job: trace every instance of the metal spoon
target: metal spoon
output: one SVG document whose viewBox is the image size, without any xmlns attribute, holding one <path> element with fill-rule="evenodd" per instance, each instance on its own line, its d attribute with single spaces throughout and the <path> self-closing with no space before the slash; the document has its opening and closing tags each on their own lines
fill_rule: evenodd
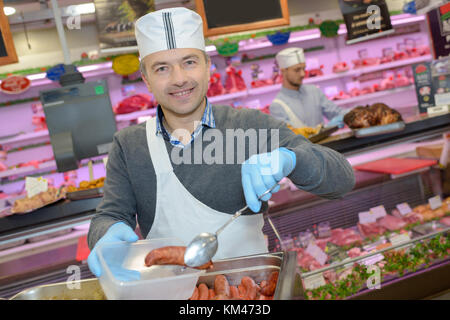
<svg viewBox="0 0 450 320">
<path fill-rule="evenodd" d="M 186 265 L 190 267 L 197 267 L 209 262 L 216 253 L 218 248 L 218 242 L 217 238 L 220 233 L 233 221 L 243 213 L 249 207 L 245 205 L 245 207 L 239 210 L 221 227 L 217 230 L 215 234 L 207 232 L 201 233 L 194 238 L 187 247 L 185 252 L 184 259 Z M 267 194 L 274 190 L 279 184 L 278 183 L 263 193 L 258 199 L 259 200 Z M 278 232 L 275 231 L 277 235 L 278 237 Z M 272 228 L 273 226 L 272 222 L 271 224 Z M 280 241 L 281 244 L 281 238 Z"/>
</svg>

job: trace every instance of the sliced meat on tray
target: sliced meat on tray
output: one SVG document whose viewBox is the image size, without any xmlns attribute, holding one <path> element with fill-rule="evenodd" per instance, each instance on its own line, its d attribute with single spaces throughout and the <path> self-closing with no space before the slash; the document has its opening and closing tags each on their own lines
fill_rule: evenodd
<svg viewBox="0 0 450 320">
<path fill-rule="evenodd" d="M 371 223 L 364 224 L 358 223 L 357 225 L 359 230 L 361 234 L 367 237 L 382 235 L 386 230 L 383 226 L 381 226 L 376 222 Z"/>
<path fill-rule="evenodd" d="M 339 228 L 337 229 L 333 229 L 331 232 L 331 237 L 330 242 L 331 242 L 339 246 L 347 246 L 356 243 L 360 243 L 364 240 L 361 237 L 355 230 L 351 229 L 343 229 Z"/>
<path fill-rule="evenodd" d="M 408 224 L 402 219 L 391 215 L 387 215 L 377 220 L 377 223 L 382 227 L 386 229 L 391 231 L 398 230 L 403 228 Z"/>
</svg>

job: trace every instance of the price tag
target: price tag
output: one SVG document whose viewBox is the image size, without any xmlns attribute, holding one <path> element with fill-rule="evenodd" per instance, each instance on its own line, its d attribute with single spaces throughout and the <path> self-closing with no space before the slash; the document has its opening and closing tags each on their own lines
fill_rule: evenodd
<svg viewBox="0 0 450 320">
<path fill-rule="evenodd" d="M 366 224 L 376 222 L 377 217 L 376 216 L 376 215 L 371 213 L 370 211 L 365 211 L 367 212 L 361 212 L 357 215 L 359 215 L 359 222 L 362 224 Z"/>
<path fill-rule="evenodd" d="M 310 242 L 306 250 L 306 252 L 312 256 L 314 258 L 323 266 L 328 258 L 328 257 L 321 248 L 316 245 L 315 243 L 311 242 Z"/>
<path fill-rule="evenodd" d="M 441 207 L 442 205 L 442 201 L 440 195 L 433 197 L 428 200 L 431 209 L 434 210 Z"/>
<path fill-rule="evenodd" d="M 326 285 L 326 283 L 322 273 L 318 273 L 318 274 L 308 277 L 304 279 L 303 280 L 304 285 L 305 289 L 310 290 L 312 290 L 320 287 Z"/>
<path fill-rule="evenodd" d="M 370 209 L 370 212 L 377 217 L 375 218 L 377 219 L 383 217 L 387 215 L 386 211 L 383 205 L 381 205 Z"/>
<path fill-rule="evenodd" d="M 406 203 L 397 204 L 396 206 L 402 216 L 403 216 L 411 212 L 412 212 L 412 210 L 409 205 L 409 204 L 405 202 Z"/>
<path fill-rule="evenodd" d="M 374 265 L 376 263 L 383 260 L 384 258 L 385 257 L 381 254 L 378 254 L 371 256 L 367 258 L 363 259 L 358 263 L 360 264 L 364 264 L 366 266 Z"/>
<path fill-rule="evenodd" d="M 401 234 L 392 236 L 391 238 L 390 236 L 390 241 L 392 244 L 393 245 L 397 245 L 402 243 L 407 242 L 411 240 L 409 234 L 405 233 L 403 233 Z"/>
<path fill-rule="evenodd" d="M 30 177 L 26 177 L 25 182 L 25 187 L 27 194 L 28 198 L 30 198 L 42 192 L 44 192 L 48 190 L 48 182 L 47 180 L 42 178 L 43 177 L 36 178 Z"/>
<path fill-rule="evenodd" d="M 401 234 L 390 237 L 390 241 L 392 244 L 393 245 L 402 244 L 400 243 L 405 243 L 411 240 L 409 235 L 406 233 L 402 234 Z M 413 244 L 409 244 L 409 245 L 399 247 L 394 250 L 399 250 L 410 246 Z"/>
</svg>

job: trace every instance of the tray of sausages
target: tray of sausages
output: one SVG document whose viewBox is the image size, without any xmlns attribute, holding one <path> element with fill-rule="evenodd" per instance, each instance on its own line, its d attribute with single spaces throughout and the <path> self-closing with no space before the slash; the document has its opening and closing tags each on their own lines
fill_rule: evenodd
<svg viewBox="0 0 450 320">
<path fill-rule="evenodd" d="M 211 262 L 197 268 L 207 271 L 204 273 L 200 274 L 190 300 L 262 300 L 285 299 L 293 299 L 295 290 L 296 258 L 296 252 L 280 252 L 245 256 Z M 163 264 L 176 264 L 183 265 L 183 259 L 185 247 L 181 246 L 174 246 L 159 248 L 149 253 L 146 258 L 146 265 Z"/>
</svg>

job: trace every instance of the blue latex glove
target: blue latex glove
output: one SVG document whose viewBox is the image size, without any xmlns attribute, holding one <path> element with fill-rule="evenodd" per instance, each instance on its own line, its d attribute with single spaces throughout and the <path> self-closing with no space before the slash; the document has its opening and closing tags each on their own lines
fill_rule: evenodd
<svg viewBox="0 0 450 320">
<path fill-rule="evenodd" d="M 254 212 L 259 212 L 261 205 L 261 201 L 257 199 L 260 196 L 283 178 L 289 175 L 295 167 L 296 163 L 296 157 L 295 153 L 285 148 L 279 148 L 270 153 L 258 154 L 252 156 L 242 164 L 241 173 L 242 184 L 247 205 Z M 271 193 L 269 193 L 262 198 L 263 201 L 267 201 L 271 198 L 272 194 L 278 192 L 281 186 L 277 186 Z"/>
<path fill-rule="evenodd" d="M 346 125 L 345 124 L 343 121 L 344 116 L 342 115 L 338 115 L 331 119 L 326 126 L 327 127 L 339 126 L 338 127 L 338 128 L 342 128 Z"/>
<path fill-rule="evenodd" d="M 97 253 L 98 247 L 100 244 L 123 241 L 130 242 L 134 242 L 138 240 L 138 236 L 136 234 L 128 225 L 123 222 L 119 222 L 112 225 L 104 235 L 98 241 L 89 255 L 87 260 L 89 268 L 96 277 L 100 277 L 103 271 L 100 264 Z M 140 280 L 140 274 L 138 271 L 125 269 L 120 266 L 118 266 L 108 263 L 109 267 L 116 278 L 122 281 Z"/>
</svg>

